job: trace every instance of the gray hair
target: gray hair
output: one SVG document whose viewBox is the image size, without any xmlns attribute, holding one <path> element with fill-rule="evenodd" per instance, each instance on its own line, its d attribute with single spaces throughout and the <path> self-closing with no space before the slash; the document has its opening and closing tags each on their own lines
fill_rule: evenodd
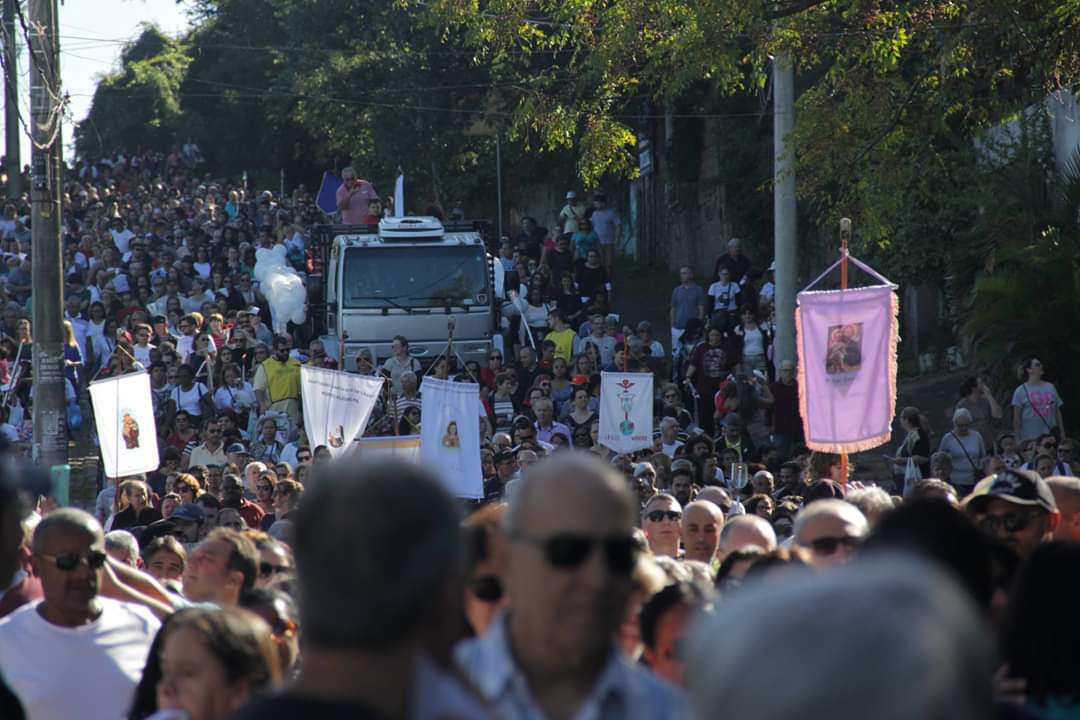
<svg viewBox="0 0 1080 720">
<path fill-rule="evenodd" d="M 953 414 L 953 418 L 952 419 L 954 424 L 959 421 L 965 420 L 969 423 L 973 422 L 973 418 L 971 412 L 965 408 L 956 408 Z"/>
<path fill-rule="evenodd" d="M 891 496 L 883 488 L 875 487 L 858 488 L 847 493 L 845 501 L 858 508 L 869 522 L 871 526 L 875 525 L 882 515 L 894 509 L 894 504 Z"/>
<path fill-rule="evenodd" d="M 415 372 L 407 370 L 400 374 L 400 381 L 403 382 L 407 380 L 413 382 L 417 382 L 417 377 Z"/>
<path fill-rule="evenodd" d="M 294 550 L 298 575 L 301 614 L 305 635 L 314 645 L 331 648 L 381 650 L 395 648 L 412 635 L 437 607 L 445 584 L 462 570 L 458 506 L 432 472 L 413 463 L 394 460 L 356 462 L 353 458 L 332 463 L 315 474 L 296 513 Z M 356 508 L 373 507 L 380 509 L 357 522 Z"/>
<path fill-rule="evenodd" d="M 357 175 L 355 169 L 351 166 L 347 166 L 342 169 L 341 174 L 342 179 L 355 178 Z"/>
<path fill-rule="evenodd" d="M 689 637 L 689 660 L 685 663 L 695 717 L 752 717 L 756 720 L 786 720 L 793 717 L 828 717 L 834 720 L 936 718 L 975 720 L 993 716 L 991 679 L 995 664 L 991 636 L 970 600 L 954 581 L 934 566 L 911 557 L 888 555 L 857 562 L 823 575 L 784 574 L 769 582 L 750 585 L 726 601 L 723 614 L 706 619 Z M 784 692 L 776 692 L 775 678 L 768 673 L 746 673 L 746 657 L 754 657 L 761 667 L 799 668 L 787 677 Z M 732 616 L 743 620 L 732 624 Z"/>
<path fill-rule="evenodd" d="M 952 456 L 947 452 L 941 451 L 936 451 L 930 457 L 930 465 L 940 465 L 948 467 L 951 470 L 953 466 Z M 948 478 L 940 478 L 944 480 L 948 480 Z"/>
<path fill-rule="evenodd" d="M 670 427 L 678 427 L 678 422 L 676 419 L 669 416 L 665 416 L 659 423 L 659 429 L 662 431 Z"/>
<path fill-rule="evenodd" d="M 139 557 L 139 549 L 137 541 L 133 534 L 125 530 L 115 530 L 108 533 L 104 536 L 105 546 L 106 553 L 115 552 L 123 556 L 125 563 L 133 567 L 137 567 L 137 561 Z"/>
<path fill-rule="evenodd" d="M 50 532 L 60 529 L 71 529 L 80 530 L 99 538 L 104 535 L 100 523 L 91 515 L 85 511 L 70 507 L 65 507 L 48 514 L 38 524 L 34 531 L 32 542 L 32 548 L 35 553 L 43 552 L 46 539 Z"/>
</svg>

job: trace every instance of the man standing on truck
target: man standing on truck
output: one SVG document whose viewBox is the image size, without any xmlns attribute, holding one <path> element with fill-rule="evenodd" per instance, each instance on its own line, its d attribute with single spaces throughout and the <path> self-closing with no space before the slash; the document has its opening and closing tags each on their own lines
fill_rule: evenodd
<svg viewBox="0 0 1080 720">
<path fill-rule="evenodd" d="M 352 167 L 347 167 L 342 170 L 343 184 L 339 187 L 336 194 L 337 208 L 341 214 L 341 223 L 346 224 L 362 224 L 363 219 L 368 213 L 370 201 L 380 199 L 370 182 L 358 178 L 355 171 Z"/>
</svg>

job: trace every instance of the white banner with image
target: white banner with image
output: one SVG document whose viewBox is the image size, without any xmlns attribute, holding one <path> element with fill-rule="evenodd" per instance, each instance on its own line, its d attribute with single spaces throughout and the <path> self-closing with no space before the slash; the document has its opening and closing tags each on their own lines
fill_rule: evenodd
<svg viewBox="0 0 1080 720">
<path fill-rule="evenodd" d="M 367 376 L 309 366 L 301 366 L 301 394 L 305 429 L 312 448 L 325 444 L 334 458 L 349 450 L 353 440 L 362 434 L 377 402 L 384 383 L 383 378 Z"/>
<path fill-rule="evenodd" d="M 599 443 L 617 453 L 622 454 L 653 447 L 652 423 L 653 417 L 653 375 L 649 373 L 628 373 L 602 372 L 599 419 Z"/>
<path fill-rule="evenodd" d="M 423 463 L 429 465 L 445 483 L 448 491 L 457 497 L 479 499 L 483 497 L 483 482 L 480 452 L 480 424 L 481 409 L 478 384 L 472 383 L 460 383 L 428 377 L 422 382 L 421 433 L 420 457 Z"/>
<path fill-rule="evenodd" d="M 107 477 L 120 477 L 154 471 L 160 466 L 150 378 L 147 372 L 137 372 L 93 382 L 89 387 L 104 470 Z"/>
</svg>

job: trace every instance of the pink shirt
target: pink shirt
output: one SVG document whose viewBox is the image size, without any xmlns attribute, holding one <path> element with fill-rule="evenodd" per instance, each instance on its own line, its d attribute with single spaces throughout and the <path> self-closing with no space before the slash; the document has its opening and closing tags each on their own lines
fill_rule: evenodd
<svg viewBox="0 0 1080 720">
<path fill-rule="evenodd" d="M 336 195 L 338 207 L 342 208 L 342 204 L 348 197 L 348 203 L 341 211 L 343 224 L 361 224 L 363 219 L 368 213 L 369 201 L 379 197 L 372 185 L 366 180 L 359 179 L 357 191 L 349 198 L 349 190 L 344 183 L 338 188 Z"/>
</svg>

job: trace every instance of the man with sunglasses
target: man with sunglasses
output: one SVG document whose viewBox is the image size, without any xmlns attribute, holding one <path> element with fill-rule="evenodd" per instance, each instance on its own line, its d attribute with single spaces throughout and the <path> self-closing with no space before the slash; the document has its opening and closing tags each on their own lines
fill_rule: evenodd
<svg viewBox="0 0 1080 720">
<path fill-rule="evenodd" d="M 0 622 L 0 671 L 21 701 L 29 718 L 117 718 L 125 715 L 160 623 L 147 608 L 101 596 L 103 590 L 114 577 L 112 568 L 106 569 L 108 558 L 101 526 L 88 513 L 65 507 L 46 516 L 35 530 L 32 546 L 33 571 L 41 580 L 44 598 L 41 602 L 27 605 Z"/>
<path fill-rule="evenodd" d="M 682 506 L 672 494 L 660 493 L 651 497 L 642 509 L 641 526 L 648 541 L 651 552 L 656 556 L 679 558 L 679 545 L 682 529 Z"/>
<path fill-rule="evenodd" d="M 1041 543 L 1052 540 L 1061 517 L 1053 492 L 1045 480 L 1032 470 L 1006 469 L 979 482 L 964 504 L 966 510 L 981 529 L 999 539 L 1023 560 Z"/>
<path fill-rule="evenodd" d="M 795 518 L 793 534 L 795 543 L 810 552 L 812 567 L 821 570 L 848 563 L 853 559 L 859 546 L 869 531 L 868 522 L 860 510 L 844 500 L 832 499 L 822 499 L 806 505 Z"/>
<path fill-rule="evenodd" d="M 456 653 L 459 665 L 498 717 L 511 718 L 619 717 L 623 720 L 681 718 L 688 714 L 683 695 L 643 669 L 624 660 L 614 641 L 632 591 L 632 575 L 637 563 L 637 546 L 632 534 L 638 505 L 627 484 L 611 467 L 590 456 L 565 453 L 541 462 L 524 475 L 502 521 L 508 547 L 503 576 L 509 599 L 508 609 L 483 635 L 460 644 Z"/>
</svg>

